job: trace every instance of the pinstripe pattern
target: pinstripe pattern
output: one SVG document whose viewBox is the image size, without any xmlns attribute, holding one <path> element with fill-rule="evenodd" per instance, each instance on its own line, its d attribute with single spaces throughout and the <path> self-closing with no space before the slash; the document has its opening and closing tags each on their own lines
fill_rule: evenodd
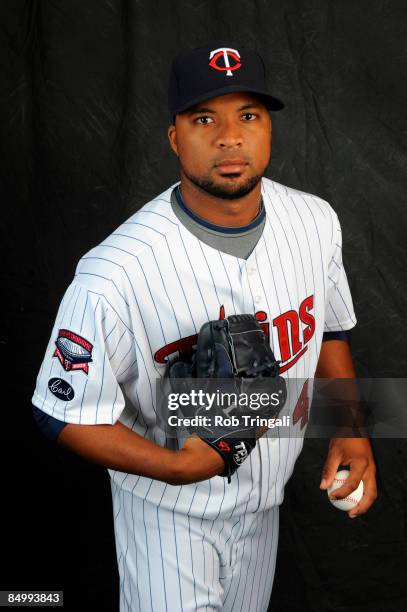
<svg viewBox="0 0 407 612">
<path fill-rule="evenodd" d="M 224 519 L 222 531 L 216 531 L 217 520 L 202 519 L 168 509 L 141 499 L 111 479 L 114 520 L 120 581 L 120 611 L 125 612 L 148 612 L 153 611 L 184 612 L 220 610 L 227 612 L 244 611 L 263 612 L 267 609 L 273 580 L 278 539 L 278 506 L 254 513 L 248 513 L 237 519 Z"/>
<path fill-rule="evenodd" d="M 221 305 L 226 314 L 266 312 L 270 342 L 277 359 L 281 358 L 281 332 L 275 320 L 285 313 L 299 313 L 301 303 L 312 295 L 315 332 L 304 347 L 302 335 L 306 325 L 299 321 L 299 342 L 304 351 L 300 358 L 291 353 L 284 375 L 289 382 L 289 397 L 283 413 L 292 414 L 304 380 L 314 376 L 324 331 L 348 330 L 357 322 L 342 261 L 340 224 L 328 202 L 263 178 L 262 193 L 267 217 L 262 237 L 246 260 L 224 253 L 199 240 L 174 214 L 169 200 L 173 186 L 152 200 L 79 261 L 74 279 L 61 302 L 34 393 L 32 403 L 58 419 L 76 423 L 122 423 L 139 434 L 163 446 L 176 449 L 179 441 L 170 438 L 157 426 L 155 380 L 163 375 L 166 365 L 153 357 L 172 342 L 196 334 L 204 322 L 219 317 Z M 285 435 L 279 431 L 262 438 L 227 486 L 221 477 L 190 485 L 172 486 L 143 477 L 110 470 L 120 585 L 121 610 L 267 610 L 273 580 L 278 537 L 278 507 L 302 446 L 305 429 L 300 421 Z M 94 344 L 88 376 L 83 371 L 65 372 L 59 360 L 53 357 L 57 335 L 60 328 L 68 328 Z M 66 403 L 55 398 L 48 389 L 48 379 L 60 376 L 72 385 L 76 396 Z"/>
</svg>

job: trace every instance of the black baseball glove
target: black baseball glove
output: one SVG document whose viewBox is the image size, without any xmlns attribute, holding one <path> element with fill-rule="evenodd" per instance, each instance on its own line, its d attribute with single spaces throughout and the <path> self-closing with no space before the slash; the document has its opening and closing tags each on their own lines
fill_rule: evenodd
<svg viewBox="0 0 407 612">
<path fill-rule="evenodd" d="M 183 418 L 200 417 L 202 423 L 207 416 L 205 423 L 187 427 L 188 431 L 197 435 L 221 455 L 225 464 L 225 469 L 220 475 L 226 477 L 231 481 L 231 476 L 248 456 L 255 446 L 257 439 L 267 430 L 267 426 L 258 426 L 258 417 L 268 419 L 276 417 L 286 402 L 287 394 L 285 381 L 279 374 L 279 364 L 276 360 L 265 335 L 258 322 L 252 314 L 231 315 L 222 320 L 208 322 L 203 325 L 198 335 L 197 344 L 188 360 L 179 360 L 169 365 L 166 375 L 171 392 L 191 394 L 191 391 L 209 394 L 218 399 L 221 392 L 223 401 L 215 401 L 209 406 L 190 403 L 180 408 Z M 256 404 L 256 409 L 250 407 L 250 398 L 258 398 L 261 393 L 266 400 L 266 393 L 270 401 L 265 405 Z"/>
</svg>

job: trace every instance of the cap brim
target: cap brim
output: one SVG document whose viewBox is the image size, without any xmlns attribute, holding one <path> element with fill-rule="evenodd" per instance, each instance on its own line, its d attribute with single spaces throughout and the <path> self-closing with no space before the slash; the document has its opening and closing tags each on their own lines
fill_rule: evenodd
<svg viewBox="0 0 407 612">
<path fill-rule="evenodd" d="M 276 98 L 265 91 L 243 86 L 237 84 L 235 85 L 230 85 L 205 93 L 181 106 L 171 110 L 171 114 L 175 115 L 188 109 L 200 102 L 219 96 L 230 93 L 239 92 L 248 92 L 260 95 L 264 98 L 265 106 L 270 110 L 277 111 L 283 109 L 285 105 L 277 98 Z"/>
</svg>

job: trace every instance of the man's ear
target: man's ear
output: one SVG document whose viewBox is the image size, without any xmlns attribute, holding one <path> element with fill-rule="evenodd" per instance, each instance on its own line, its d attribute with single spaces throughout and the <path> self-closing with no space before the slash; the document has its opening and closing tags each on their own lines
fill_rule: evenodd
<svg viewBox="0 0 407 612">
<path fill-rule="evenodd" d="M 168 131 L 168 137 L 171 149 L 172 149 L 174 153 L 178 156 L 177 136 L 176 131 L 175 120 L 174 123 L 169 126 Z"/>
</svg>

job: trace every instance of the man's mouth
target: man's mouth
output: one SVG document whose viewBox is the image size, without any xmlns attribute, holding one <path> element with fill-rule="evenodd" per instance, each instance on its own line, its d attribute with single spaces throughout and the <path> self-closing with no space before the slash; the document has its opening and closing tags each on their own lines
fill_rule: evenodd
<svg viewBox="0 0 407 612">
<path fill-rule="evenodd" d="M 215 165 L 216 169 L 218 170 L 220 174 L 225 175 L 238 175 L 243 172 L 246 166 L 248 165 L 246 161 L 237 158 L 235 159 L 228 159 L 222 160 Z"/>
</svg>

